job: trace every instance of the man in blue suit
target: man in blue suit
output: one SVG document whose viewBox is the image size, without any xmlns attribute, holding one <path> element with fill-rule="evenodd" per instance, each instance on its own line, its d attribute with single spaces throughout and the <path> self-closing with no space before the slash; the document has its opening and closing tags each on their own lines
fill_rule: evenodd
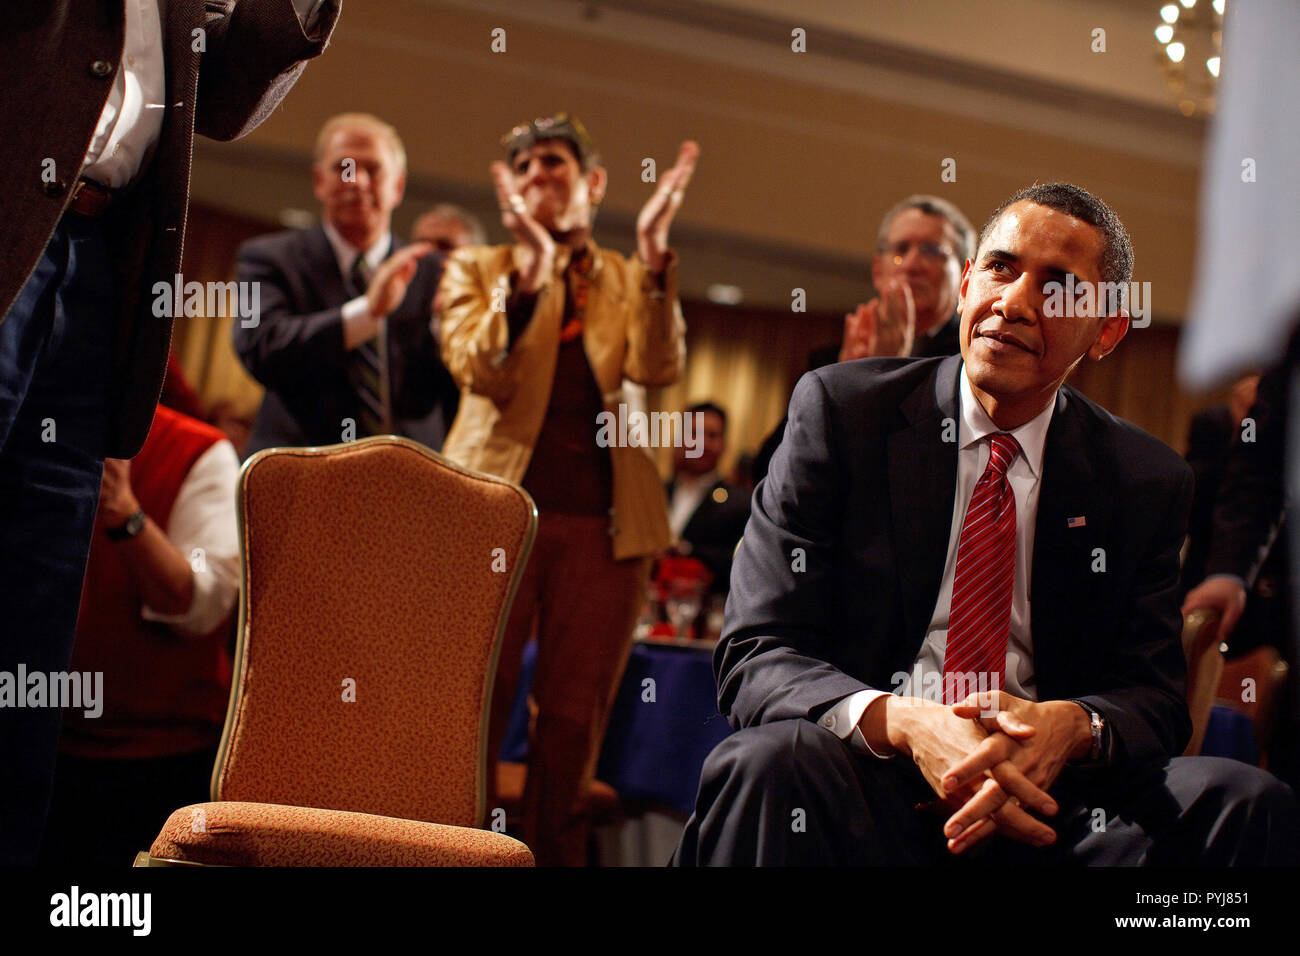
<svg viewBox="0 0 1300 956">
<path fill-rule="evenodd" d="M 1108 206 L 1077 186 L 1051 184 L 1023 189 L 994 212 L 961 279 L 961 357 L 863 360 L 809 372 L 795 390 L 784 440 L 758 492 L 732 577 L 725 632 L 714 657 L 721 710 L 738 729 L 705 762 L 696 808 L 675 857 L 682 864 L 924 864 L 976 851 L 993 860 L 1085 864 L 1296 862 L 1300 843 L 1292 791 L 1266 772 L 1222 759 L 1179 757 L 1190 735 L 1178 597 L 1178 562 L 1192 489 L 1190 470 L 1172 450 L 1062 384 L 1080 360 L 1104 358 L 1127 333 L 1128 314 L 1104 294 L 1106 282 L 1128 286 L 1133 254 L 1123 226 Z M 1051 291 L 1072 274 L 1084 297 L 1065 306 Z"/>
<path fill-rule="evenodd" d="M 251 239 L 238 252 L 238 279 L 259 284 L 261 309 L 257 322 L 237 322 L 233 327 L 234 346 L 248 372 L 267 389 L 247 446 L 249 454 L 266 447 L 324 445 L 377 434 L 399 433 L 438 450 L 456 413 L 459 392 L 443 364 L 429 323 L 443 261 L 426 242 L 406 245 L 392 234 L 391 218 L 405 191 L 406 159 L 401 140 L 390 125 L 369 114 L 349 113 L 328 119 L 317 137 L 312 184 L 322 209 L 322 226 Z"/>
</svg>

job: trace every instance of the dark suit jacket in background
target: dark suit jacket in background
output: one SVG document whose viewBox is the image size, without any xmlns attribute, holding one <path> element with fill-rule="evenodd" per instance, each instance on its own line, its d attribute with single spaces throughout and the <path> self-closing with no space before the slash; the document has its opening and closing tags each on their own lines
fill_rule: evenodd
<svg viewBox="0 0 1300 956">
<path fill-rule="evenodd" d="M 253 329 L 233 323 L 233 344 L 248 372 L 267 389 L 247 447 L 247 455 L 266 447 L 323 445 L 341 442 L 341 420 L 360 421 L 360 401 L 349 372 L 351 351 L 344 349 L 342 307 L 351 298 L 325 231 L 321 226 L 251 239 L 238 252 L 238 279 L 261 283 L 261 320 Z M 438 450 L 455 415 L 460 393 L 444 366 L 430 328 L 431 305 L 441 275 L 442 257 L 433 254 L 422 259 L 401 303 L 386 321 L 394 431 Z M 405 244 L 395 238 L 393 250 Z"/>
<path fill-rule="evenodd" d="M 926 635 L 944 572 L 957 480 L 957 444 L 941 440 L 947 418 L 958 427 L 960 359 L 868 359 L 830 366 L 803 376 L 794 393 L 786 436 L 756 497 L 733 572 L 724 633 L 714 656 L 721 711 L 736 728 L 790 718 L 815 720 L 840 699 L 866 688 L 894 690 L 893 674 L 910 671 Z M 1192 490 L 1191 471 L 1170 448 L 1067 387 L 1062 387 L 1046 439 L 1034 546 L 1030 600 L 1034 660 L 1039 700 L 1080 698 L 1106 717 L 1111 733 L 1104 764 L 1117 767 L 1180 755 L 1190 735 L 1178 594 L 1178 562 Z M 1105 572 L 1093 571 L 1097 548 L 1104 550 Z M 1087 524 L 1068 528 L 1068 519 L 1083 516 Z"/>
<path fill-rule="evenodd" d="M 918 358 L 941 357 L 960 353 L 959 333 L 960 329 L 960 316 L 955 312 L 933 335 L 923 335 L 914 341 L 911 357 Z M 788 418 L 783 417 L 776 427 L 762 443 L 751 467 L 751 476 L 755 484 L 766 475 L 772 458 L 784 434 Z M 809 354 L 807 371 L 811 371 L 829 365 L 838 363 L 841 343 L 834 343 L 814 350 Z"/>
<path fill-rule="evenodd" d="M 152 286 L 159 281 L 172 282 L 181 260 L 194 131 L 217 140 L 233 140 L 259 126 L 291 88 L 308 59 L 322 52 L 339 14 L 341 0 L 326 0 L 315 40 L 306 37 L 290 0 L 163 0 L 160 5 L 166 64 L 166 110 L 156 149 L 127 197 L 108 212 L 106 223 L 120 290 L 116 326 L 109 456 L 129 459 L 138 451 L 149 431 L 168 356 L 172 318 L 154 316 Z M 6 91 L 0 106 L 0 167 L 10 172 L 0 227 L 0 315 L 6 314 L 40 257 L 68 203 L 87 148 L 113 84 L 124 45 L 124 0 L 44 0 L 6 5 L 0 39 L 0 88 Z M 55 182 L 42 182 L 42 159 L 55 160 Z M 194 52 L 192 30 L 205 29 L 205 52 Z"/>
<path fill-rule="evenodd" d="M 718 480 L 707 491 L 684 527 L 680 537 L 690 545 L 690 556 L 697 558 L 707 566 L 714 576 L 708 593 L 726 595 L 728 588 L 734 551 L 744 531 L 749 514 L 749 496 L 743 488 Z M 665 491 L 670 500 L 673 492 L 674 481 L 665 485 Z"/>
</svg>

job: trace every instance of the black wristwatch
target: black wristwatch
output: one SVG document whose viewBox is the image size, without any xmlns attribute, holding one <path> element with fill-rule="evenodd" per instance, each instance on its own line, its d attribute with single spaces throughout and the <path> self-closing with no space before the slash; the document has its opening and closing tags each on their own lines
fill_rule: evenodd
<svg viewBox="0 0 1300 956">
<path fill-rule="evenodd" d="M 141 533 L 145 526 L 147 518 L 143 509 L 138 509 L 127 518 L 124 524 L 118 527 L 105 529 L 109 539 L 115 542 L 121 542 L 136 537 Z"/>
<path fill-rule="evenodd" d="M 1071 702 L 1075 703 L 1083 709 L 1089 718 L 1091 737 L 1091 748 L 1089 756 L 1085 759 L 1090 762 L 1095 762 L 1100 759 L 1105 749 L 1106 721 L 1095 708 L 1077 699 L 1071 699 Z"/>
</svg>

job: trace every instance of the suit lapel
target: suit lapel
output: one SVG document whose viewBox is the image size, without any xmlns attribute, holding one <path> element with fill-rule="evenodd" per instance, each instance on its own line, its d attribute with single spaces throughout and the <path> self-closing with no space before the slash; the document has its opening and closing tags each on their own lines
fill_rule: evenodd
<svg viewBox="0 0 1300 956">
<path fill-rule="evenodd" d="M 307 261 L 302 274 L 312 277 L 311 287 L 317 300 L 316 307 L 321 309 L 339 306 L 353 297 L 343 276 L 332 246 L 322 226 L 318 225 L 304 233 L 303 253 Z"/>
<path fill-rule="evenodd" d="M 1042 477 L 1035 530 L 1031 585 L 1031 627 L 1039 697 L 1053 696 L 1054 686 L 1071 670 L 1070 659 L 1086 651 L 1066 638 L 1106 578 L 1094 549 L 1106 540 L 1112 512 L 1110 491 L 1094 474 L 1092 439 L 1084 428 L 1078 401 L 1071 402 L 1063 389 L 1058 393 L 1056 409 L 1045 441 Z"/>
<path fill-rule="evenodd" d="M 887 444 L 888 467 L 894 551 L 907 640 L 906 657 L 909 666 L 921 646 L 935 603 L 944 570 L 956 487 L 958 412 L 957 379 L 961 366 L 961 356 L 953 356 L 937 365 L 935 375 L 929 378 L 899 406 L 906 424 L 889 436 Z"/>
</svg>

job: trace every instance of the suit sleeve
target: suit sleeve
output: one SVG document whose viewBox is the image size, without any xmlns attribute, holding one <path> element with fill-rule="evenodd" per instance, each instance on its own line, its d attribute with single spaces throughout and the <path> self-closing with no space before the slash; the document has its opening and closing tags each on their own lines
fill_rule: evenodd
<svg viewBox="0 0 1300 956">
<path fill-rule="evenodd" d="M 267 388 L 284 390 L 302 386 L 310 380 L 314 370 L 326 364 L 343 365 L 345 361 L 342 309 L 337 307 L 309 314 L 294 314 L 283 264 L 265 249 L 255 246 L 246 246 L 240 250 L 237 265 L 237 277 L 240 282 L 257 283 L 261 308 L 256 325 L 246 329 L 239 320 L 231 326 L 234 349 L 250 375 Z"/>
<path fill-rule="evenodd" d="M 1192 496 L 1192 475 L 1184 465 L 1175 479 L 1162 483 L 1150 494 L 1133 499 L 1138 507 L 1149 507 L 1153 501 L 1166 501 L 1165 509 L 1138 557 L 1127 599 L 1120 604 L 1120 634 L 1107 658 L 1099 692 L 1078 699 L 1096 709 L 1107 721 L 1109 728 L 1108 753 L 1103 755 L 1103 763 L 1114 768 L 1159 762 L 1181 754 L 1191 736 L 1191 723 L 1185 698 L 1186 666 L 1181 640 L 1182 619 L 1179 596 L 1179 558 Z"/>
<path fill-rule="evenodd" d="M 1243 431 L 1234 435 L 1221 488 L 1215 502 L 1212 534 L 1206 574 L 1232 574 L 1241 578 L 1251 588 L 1280 527 L 1285 507 L 1285 455 L 1288 369 L 1284 367 L 1266 373 L 1259 382 L 1256 402 L 1246 418 L 1254 423 L 1254 441 L 1243 441 Z"/>
<path fill-rule="evenodd" d="M 678 261 L 675 253 L 670 250 L 664 272 L 662 291 L 656 285 L 656 281 L 639 259 L 634 257 L 628 264 L 628 293 L 634 297 L 634 311 L 629 323 L 627 337 L 628 343 L 623 372 L 626 379 L 648 387 L 668 386 L 679 380 L 685 369 L 685 325 L 678 296 Z"/>
<path fill-rule="evenodd" d="M 1183 568 L 1182 589 L 1184 593 L 1204 579 L 1206 562 L 1210 543 L 1215 498 L 1222 483 L 1224 468 L 1231 440 L 1231 419 L 1225 414 L 1221 416 L 1215 408 L 1194 416 L 1189 428 L 1186 461 L 1193 470 L 1194 490 L 1189 521 L 1187 558 Z"/>
<path fill-rule="evenodd" d="M 798 718 L 815 720 L 834 703 L 858 691 L 874 689 L 831 665 L 833 641 L 844 636 L 834 633 L 836 547 L 843 530 L 843 504 L 849 492 L 846 474 L 834 455 L 840 444 L 834 433 L 831 405 L 816 372 L 802 377 L 791 399 L 786 437 L 772 461 L 768 476 L 758 488 L 733 569 L 724 632 L 713 657 L 721 711 L 736 729 L 776 720 Z"/>
<path fill-rule="evenodd" d="M 263 122 L 289 91 L 305 67 L 305 61 L 323 52 L 341 10 L 341 0 L 324 0 L 313 13 L 312 36 L 306 34 L 293 0 L 241 0 L 237 3 L 225 3 L 226 13 L 208 13 L 204 31 L 195 127 L 200 134 L 223 142 L 245 135 Z"/>
</svg>

